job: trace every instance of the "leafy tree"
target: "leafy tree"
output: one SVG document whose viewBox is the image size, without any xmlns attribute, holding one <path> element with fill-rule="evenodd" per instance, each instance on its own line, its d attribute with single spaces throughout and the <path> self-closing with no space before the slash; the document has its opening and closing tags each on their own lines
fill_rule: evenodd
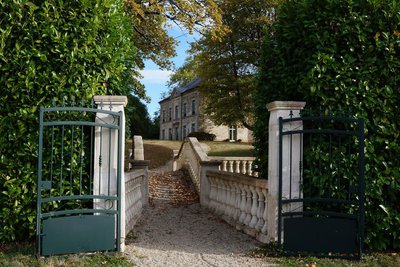
<svg viewBox="0 0 400 267">
<path fill-rule="evenodd" d="M 134 82 L 132 71 L 136 66 L 135 60 L 136 50 L 132 42 L 132 31 L 130 18 L 124 11 L 124 0 L 71 0 L 67 1 L 57 0 L 13 0 L 0 0 L 0 83 L 2 87 L 0 93 L 0 224 L 0 242 L 24 239 L 35 234 L 34 230 L 35 222 L 37 166 L 38 148 L 39 107 L 51 105 L 53 99 L 59 104 L 63 99 L 89 102 L 95 94 L 128 94 L 133 92 L 142 97 L 144 92 L 131 87 Z"/>
<path fill-rule="evenodd" d="M 184 68 L 192 66 L 196 67 L 196 73 L 202 80 L 202 85 L 200 89 L 205 99 L 205 111 L 215 123 L 229 125 L 243 125 L 251 130 L 253 122 L 252 107 L 252 95 L 256 87 L 256 74 L 261 50 L 262 38 L 266 29 L 273 21 L 275 7 L 281 1 L 235 0 L 218 2 L 222 15 L 222 22 L 229 31 L 218 39 L 213 37 L 212 32 L 208 32 L 198 41 L 193 44 L 191 51 L 193 55 Z M 198 64 L 191 64 L 194 60 Z"/>
<path fill-rule="evenodd" d="M 170 58 L 176 55 L 174 47 L 177 42 L 174 38 L 168 35 L 168 28 L 174 26 L 186 28 L 191 34 L 193 30 L 202 31 L 209 28 L 211 33 L 215 38 L 218 34 L 223 34 L 227 31 L 221 23 L 221 18 L 220 11 L 215 0 L 186 0 L 164 1 L 156 1 L 126 0 L 125 4 L 131 16 L 132 25 L 134 30 L 133 35 L 138 52 L 137 64 L 143 68 L 143 59 L 150 59 L 163 68 L 170 68 L 172 65 Z"/>
<path fill-rule="evenodd" d="M 184 64 L 182 66 L 175 70 L 175 72 L 171 75 L 169 80 L 167 83 L 168 87 L 171 88 L 171 92 L 169 92 L 169 95 L 172 91 L 172 88 L 177 87 L 182 87 L 186 85 L 193 80 L 198 77 L 197 70 L 199 62 L 198 63 L 198 58 L 192 55 L 189 55 L 185 60 Z"/>
<path fill-rule="evenodd" d="M 150 117 L 146 105 L 142 103 L 138 97 L 129 94 L 128 99 L 128 105 L 126 109 L 126 117 L 129 122 L 128 125 L 131 137 L 134 135 L 140 135 L 144 138 L 149 139 L 154 139 L 158 138 L 158 128 L 156 129 L 154 128 L 160 126 L 155 124 L 155 123 Z"/>
<path fill-rule="evenodd" d="M 398 1 L 382 1 L 366 0 L 360 1 L 344 0 L 295 0 L 284 3 L 277 13 L 277 20 L 273 27 L 272 34 L 267 37 L 263 47 L 262 66 L 260 74 L 260 84 L 255 96 L 256 112 L 255 132 L 257 152 L 260 162 L 262 176 L 266 177 L 267 163 L 267 141 L 268 115 L 264 104 L 276 100 L 305 100 L 308 107 L 317 110 L 321 109 L 322 113 L 333 112 L 346 113 L 350 111 L 354 116 L 365 118 L 365 147 L 366 157 L 365 162 L 366 194 L 366 244 L 371 248 L 380 250 L 400 247 L 400 208 L 398 198 L 400 191 L 399 175 L 400 171 L 400 122 L 399 118 L 400 98 L 398 87 L 400 83 L 400 63 L 398 59 L 400 55 L 400 5 Z"/>
</svg>

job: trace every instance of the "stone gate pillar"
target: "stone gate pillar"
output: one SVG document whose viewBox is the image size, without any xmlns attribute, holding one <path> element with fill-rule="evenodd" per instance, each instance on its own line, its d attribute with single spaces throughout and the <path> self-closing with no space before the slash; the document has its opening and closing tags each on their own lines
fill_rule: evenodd
<svg viewBox="0 0 400 267">
<path fill-rule="evenodd" d="M 94 157 L 93 188 L 94 194 L 103 195 L 108 191 L 108 179 L 110 174 L 110 195 L 116 195 L 117 193 L 118 141 L 118 136 L 114 135 L 110 136 L 110 129 L 99 129 L 102 127 L 96 127 L 95 134 Z M 120 150 L 121 155 L 121 223 L 120 221 L 121 236 L 117 237 L 120 241 L 120 245 L 121 251 L 124 251 L 125 231 L 125 182 L 124 173 L 125 129 L 125 119 L 124 108 L 127 104 L 127 96 L 116 96 L 106 95 L 104 96 L 94 96 L 93 99 L 98 109 L 109 110 L 116 112 L 122 112 L 122 146 Z M 100 200 L 94 201 L 94 207 L 97 209 L 113 209 L 115 204 L 108 201 Z M 103 122 L 112 123 L 114 119 L 113 116 L 102 113 L 96 113 L 96 122 Z M 108 151 L 110 147 L 112 151 Z"/>
<path fill-rule="evenodd" d="M 268 173 L 268 185 L 267 206 L 268 212 L 267 221 L 268 223 L 267 238 L 269 242 L 277 241 L 278 235 L 278 207 L 279 185 L 279 117 L 288 118 L 292 115 L 294 117 L 298 117 L 301 111 L 304 107 L 306 103 L 305 102 L 283 101 L 276 101 L 269 103 L 266 107 L 270 113 L 269 124 Z M 289 170 L 290 161 L 299 163 L 300 157 L 300 151 L 297 153 L 292 153 L 298 156 L 290 158 L 289 153 L 284 153 L 289 149 L 284 145 L 283 149 L 282 166 L 283 173 L 288 172 Z M 285 131 L 297 129 L 302 129 L 302 122 L 285 123 Z M 290 182 L 287 175 L 283 175 L 283 179 L 282 183 L 283 187 L 283 197 L 288 189 Z M 293 149 L 300 149 L 300 137 L 292 139 L 292 144 Z M 292 179 L 300 176 L 300 169 L 293 168 L 292 173 Z M 297 188 L 294 188 L 292 183 L 292 191 L 300 192 L 300 185 L 299 182 Z M 293 163 L 292 166 L 296 166 Z"/>
</svg>

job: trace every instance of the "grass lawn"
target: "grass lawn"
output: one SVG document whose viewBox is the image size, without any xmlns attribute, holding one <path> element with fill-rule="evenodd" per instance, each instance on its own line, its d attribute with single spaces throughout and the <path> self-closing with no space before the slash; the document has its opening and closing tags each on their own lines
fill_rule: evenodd
<svg viewBox="0 0 400 267">
<path fill-rule="evenodd" d="M 207 141 L 206 144 L 210 147 L 210 151 L 208 153 L 209 156 L 213 156 L 234 157 L 253 157 L 254 155 L 254 148 L 252 144 L 248 143 L 242 143 L 220 142 L 213 142 Z"/>
<path fill-rule="evenodd" d="M 55 266 L 87 267 L 98 266 L 123 267 L 134 266 L 125 257 L 118 253 L 113 253 L 107 254 L 99 253 L 80 255 L 75 255 L 57 256 L 36 258 L 34 254 L 34 244 L 32 243 L 26 242 L 22 243 L 0 244 L 0 266 L 9 267 L 57 267 Z"/>
<path fill-rule="evenodd" d="M 158 140 L 143 140 L 144 146 L 144 154 L 145 160 L 149 160 L 150 162 L 149 168 L 151 169 L 159 167 L 165 165 L 168 161 L 172 159 L 173 150 L 179 150 L 182 144 L 182 141 Z M 254 157 L 254 148 L 252 144 L 246 143 L 215 142 L 208 141 L 204 144 L 207 144 L 210 149 L 208 153 L 209 156 L 234 157 Z M 132 147 L 132 141 L 127 141 L 126 145 L 127 149 Z"/>
<path fill-rule="evenodd" d="M 375 252 L 365 253 L 360 261 L 356 260 L 332 259 L 325 258 L 307 257 L 285 257 L 280 255 L 275 244 L 267 244 L 262 247 L 255 250 L 250 253 L 250 256 L 260 258 L 265 258 L 267 262 L 273 263 L 278 266 L 287 267 L 357 267 L 396 267 L 400 266 L 400 252 L 373 253 Z"/>
</svg>

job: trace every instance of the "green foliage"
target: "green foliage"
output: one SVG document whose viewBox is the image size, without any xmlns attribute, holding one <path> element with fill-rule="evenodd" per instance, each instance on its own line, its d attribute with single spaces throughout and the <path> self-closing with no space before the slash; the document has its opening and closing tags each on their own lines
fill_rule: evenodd
<svg viewBox="0 0 400 267">
<path fill-rule="evenodd" d="M 216 137 L 215 134 L 212 134 L 204 132 L 192 132 L 188 134 L 188 137 L 194 137 L 198 139 L 198 141 L 214 141 Z"/>
<path fill-rule="evenodd" d="M 400 183 L 398 178 L 400 174 L 400 122 L 399 118 L 400 96 L 398 89 L 400 82 L 400 63 L 398 59 L 400 55 L 400 4 L 396 1 L 383 1 L 367 0 L 359 1 L 345 0 L 296 0 L 289 1 L 281 6 L 277 14 L 277 20 L 273 27 L 273 34 L 267 37 L 264 44 L 259 88 L 255 97 L 256 113 L 255 136 L 261 169 L 266 176 L 267 164 L 267 131 L 268 115 L 264 104 L 276 100 L 305 100 L 308 107 L 326 112 L 348 113 L 365 119 L 365 146 L 366 158 L 365 162 L 366 194 L 366 244 L 373 249 L 400 248 L 400 208 L 398 200 L 400 193 Z"/>
<path fill-rule="evenodd" d="M 150 118 L 146 105 L 142 103 L 138 97 L 132 95 L 128 95 L 128 104 L 126 108 L 126 118 L 128 122 L 129 136 L 127 132 L 126 136 L 131 138 L 134 135 L 139 135 L 146 139 L 158 139 L 159 135 L 159 123 L 155 118 L 154 120 Z"/>
<path fill-rule="evenodd" d="M 68 1 L 56 0 L 34 1 L 18 0 L 12 1 L 0 0 L 0 82 L 2 86 L 0 94 L 0 176 L 0 242 L 23 239 L 35 235 L 35 222 L 37 166 L 39 106 L 51 104 L 53 97 L 58 104 L 65 98 L 70 102 L 72 99 L 89 101 L 95 94 L 126 94 L 135 89 L 130 86 L 134 81 L 131 70 L 135 67 L 134 58 L 136 53 L 131 40 L 132 32 L 130 20 L 124 13 L 123 0 L 107 0 L 87 1 L 73 0 Z"/>
<path fill-rule="evenodd" d="M 264 28 L 271 24 L 273 17 L 274 9 L 279 1 L 229 0 L 218 3 L 222 13 L 222 20 L 225 26 L 229 29 L 228 33 L 217 38 L 213 36 L 212 32 L 206 33 L 202 38 L 192 45 L 191 51 L 193 55 L 178 73 L 172 76 L 173 79 L 186 79 L 185 73 L 191 75 L 187 68 L 195 68 L 196 75 L 202 79 L 201 92 L 204 97 L 205 107 L 205 112 L 216 124 L 245 126 L 251 130 L 253 122 L 253 105 L 252 96 L 256 87 L 256 74 L 261 51 L 262 39 L 264 35 Z"/>
</svg>

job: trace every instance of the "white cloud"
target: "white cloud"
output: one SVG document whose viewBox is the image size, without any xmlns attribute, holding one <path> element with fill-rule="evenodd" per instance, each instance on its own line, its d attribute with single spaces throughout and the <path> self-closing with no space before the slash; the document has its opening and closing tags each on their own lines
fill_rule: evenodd
<svg viewBox="0 0 400 267">
<path fill-rule="evenodd" d="M 143 77 L 141 80 L 142 83 L 147 84 L 160 84 L 164 85 L 169 79 L 169 77 L 172 73 L 172 71 L 160 70 L 153 70 L 149 69 L 151 70 L 144 70 L 140 71 L 140 72 Z"/>
</svg>

